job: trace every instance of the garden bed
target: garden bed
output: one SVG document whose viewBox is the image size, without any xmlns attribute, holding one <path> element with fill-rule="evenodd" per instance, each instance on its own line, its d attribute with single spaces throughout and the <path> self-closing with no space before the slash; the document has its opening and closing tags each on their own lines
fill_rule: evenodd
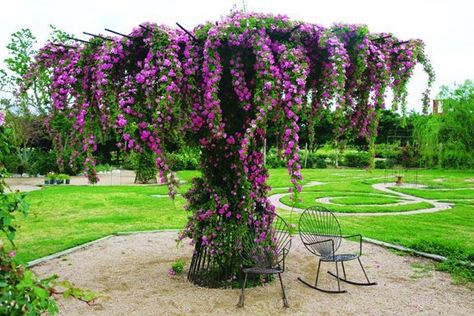
<svg viewBox="0 0 474 316">
<path fill-rule="evenodd" d="M 186 281 L 185 276 L 169 278 L 166 272 L 175 260 L 182 258 L 189 264 L 192 248 L 185 243 L 177 249 L 175 232 L 137 234 L 110 238 L 58 259 L 53 259 L 34 268 L 41 276 L 55 273 L 81 287 L 91 289 L 105 295 L 90 306 L 80 301 L 60 299 L 60 309 L 62 315 L 103 315 L 200 314 L 274 314 L 278 313 L 311 315 L 315 313 L 322 314 L 415 314 L 413 313 L 468 315 L 473 313 L 472 290 L 464 286 L 452 286 L 449 274 L 434 271 L 432 262 L 425 259 L 396 255 L 378 246 L 364 244 L 365 254 L 362 259 L 371 278 L 379 283 L 373 287 L 358 287 L 343 284 L 348 294 L 331 295 L 313 290 L 298 282 L 296 278 L 302 276 L 309 280 L 313 280 L 316 267 L 316 258 L 307 252 L 296 236 L 287 263 L 288 270 L 283 276 L 290 305 L 289 310 L 283 309 L 280 294 L 279 284 L 275 283 L 264 287 L 248 289 L 246 293 L 246 306 L 242 309 L 235 308 L 239 294 L 239 289 L 208 289 L 198 287 Z M 348 274 L 359 278 L 363 277 L 355 263 L 348 263 L 346 267 Z M 323 286 L 336 286 L 335 281 L 325 274 L 320 279 Z M 355 243 L 348 242 L 345 246 L 352 250 L 358 248 Z M 322 268 L 332 267 L 328 264 Z"/>
</svg>

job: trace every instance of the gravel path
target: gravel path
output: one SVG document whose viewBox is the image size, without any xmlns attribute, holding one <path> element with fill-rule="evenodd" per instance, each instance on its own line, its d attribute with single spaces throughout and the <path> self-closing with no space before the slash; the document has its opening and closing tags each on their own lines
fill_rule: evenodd
<svg viewBox="0 0 474 316">
<path fill-rule="evenodd" d="M 239 295 L 239 289 L 211 289 L 198 287 L 186 281 L 184 276 L 170 279 L 166 272 L 174 261 L 181 258 L 189 264 L 193 250 L 186 242 L 176 248 L 176 231 L 112 237 L 61 258 L 55 259 L 35 267 L 34 271 L 43 276 L 56 274 L 80 287 L 96 291 L 104 295 L 91 306 L 73 299 L 59 299 L 60 315 L 270 315 L 474 315 L 473 290 L 463 286 L 452 285 L 450 274 L 434 271 L 432 261 L 410 256 L 398 256 L 379 246 L 364 244 L 364 253 L 362 260 L 371 279 L 378 282 L 377 286 L 363 287 L 341 284 L 349 293 L 341 294 L 327 294 L 312 289 L 297 281 L 297 276 L 308 280 L 314 280 L 317 262 L 315 256 L 310 254 L 301 243 L 299 238 L 295 238 L 287 260 L 287 270 L 283 275 L 288 297 L 290 308 L 285 310 L 282 305 L 279 283 L 275 282 L 264 287 L 247 289 L 245 307 L 241 309 L 236 307 Z M 345 264 L 347 274 L 357 280 L 363 280 L 363 275 L 356 261 Z M 327 274 L 322 272 L 319 283 L 322 287 L 335 289 L 336 281 Z M 355 252 L 359 244 L 348 241 L 342 245 L 342 251 Z M 321 265 L 322 271 L 334 270 L 334 265 L 327 263 Z"/>
<path fill-rule="evenodd" d="M 450 209 L 453 205 L 451 203 L 441 202 L 434 200 L 422 198 L 407 194 L 391 190 L 390 187 L 395 187 L 397 184 L 389 183 L 380 183 L 376 184 L 373 184 L 372 187 L 383 192 L 396 195 L 403 199 L 403 200 L 397 203 L 387 204 L 388 205 L 403 205 L 422 202 L 428 202 L 434 206 L 430 208 L 401 212 L 383 212 L 351 213 L 333 212 L 338 216 L 390 216 L 409 215 L 438 212 L 444 210 Z M 281 202 L 280 199 L 290 194 L 291 193 L 282 193 L 278 194 L 275 194 L 269 197 L 270 201 L 276 208 L 291 211 L 304 212 L 304 209 L 297 208 L 293 208 Z M 406 184 L 396 187 L 409 188 L 422 188 L 425 186 L 413 184 Z M 334 204 L 330 201 L 330 197 L 316 199 L 317 202 L 327 204 Z"/>
</svg>

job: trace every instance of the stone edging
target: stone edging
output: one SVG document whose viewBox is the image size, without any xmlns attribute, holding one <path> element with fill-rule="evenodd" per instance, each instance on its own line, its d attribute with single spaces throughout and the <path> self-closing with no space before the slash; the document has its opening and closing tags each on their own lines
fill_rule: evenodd
<svg viewBox="0 0 474 316">
<path fill-rule="evenodd" d="M 122 232 L 118 232 L 89 242 L 63 250 L 53 254 L 30 261 L 27 265 L 29 268 L 40 264 L 72 253 L 78 250 L 84 249 L 88 247 L 97 243 L 115 236 L 123 236 L 135 234 L 151 233 L 166 232 L 178 232 L 178 229 L 164 229 L 162 230 L 140 231 Z"/>
</svg>

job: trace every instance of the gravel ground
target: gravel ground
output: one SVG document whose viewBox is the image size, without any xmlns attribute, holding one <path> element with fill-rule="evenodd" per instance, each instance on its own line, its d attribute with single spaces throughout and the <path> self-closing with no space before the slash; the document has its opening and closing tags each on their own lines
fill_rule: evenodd
<svg viewBox="0 0 474 316">
<path fill-rule="evenodd" d="M 185 277 L 168 278 L 167 272 L 172 262 L 180 258 L 190 262 L 192 248 L 185 243 L 177 247 L 175 241 L 177 234 L 173 232 L 161 232 L 112 237 L 61 258 L 49 261 L 33 268 L 38 274 L 46 276 L 54 273 L 80 287 L 100 292 L 105 295 L 90 306 L 74 299 L 60 299 L 60 315 L 181 315 L 185 314 L 204 315 L 273 315 L 277 314 L 296 315 L 354 315 L 358 314 L 379 315 L 474 315 L 473 290 L 464 286 L 452 285 L 449 274 L 434 271 L 432 261 L 408 256 L 399 256 L 380 247 L 364 243 L 364 254 L 362 258 L 370 278 L 378 282 L 376 286 L 364 287 L 342 284 L 349 293 L 341 294 L 327 294 L 308 288 L 296 279 L 301 276 L 308 280 L 314 280 L 317 260 L 304 248 L 298 237 L 294 239 L 287 263 L 287 270 L 283 276 L 290 305 L 289 309 L 283 309 L 278 281 L 264 287 L 247 289 L 245 308 L 237 308 L 239 289 L 210 289 L 198 287 L 186 281 Z M 355 261 L 345 265 L 348 276 L 361 281 L 363 276 Z M 336 288 L 336 282 L 325 273 L 320 278 L 321 286 Z M 347 241 L 343 246 L 345 251 L 355 251 L 358 244 Z M 334 265 L 327 263 L 321 269 L 333 269 Z"/>
</svg>

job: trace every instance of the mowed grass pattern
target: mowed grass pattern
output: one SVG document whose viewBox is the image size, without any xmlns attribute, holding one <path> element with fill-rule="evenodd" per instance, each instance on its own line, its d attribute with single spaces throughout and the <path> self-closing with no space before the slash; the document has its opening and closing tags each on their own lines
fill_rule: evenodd
<svg viewBox="0 0 474 316">
<path fill-rule="evenodd" d="M 153 197 L 153 195 L 167 195 L 167 189 L 163 186 L 140 186 L 63 186 L 51 187 L 28 193 L 27 200 L 30 205 L 30 215 L 26 218 L 18 218 L 19 227 L 17 235 L 18 255 L 25 260 L 31 260 L 121 231 L 134 231 L 164 229 L 181 229 L 186 223 L 188 214 L 183 209 L 185 201 L 180 195 L 173 201 L 165 197 Z M 453 209 L 437 213 L 403 216 L 365 217 L 349 217 L 339 218 L 344 233 L 361 233 L 365 236 L 448 256 L 454 249 L 464 257 L 474 261 L 474 207 L 467 203 L 456 203 Z M 361 201 L 358 196 L 371 197 L 366 193 L 381 194 L 370 186 L 374 183 L 394 181 L 393 171 L 375 170 L 371 172 L 353 169 L 307 169 L 302 171 L 305 178 L 304 183 L 319 181 L 326 183 L 321 186 L 305 187 L 302 195 L 309 194 L 316 196 L 345 196 L 357 203 Z M 472 172 L 458 171 L 425 170 L 416 173 L 416 180 L 438 190 L 406 190 L 407 193 L 432 199 L 430 192 L 436 193 L 432 197 L 456 200 L 466 196 L 474 186 Z M 270 170 L 271 176 L 269 182 L 274 188 L 288 186 L 289 178 L 285 169 Z M 187 181 L 178 191 L 184 192 L 188 189 L 191 178 L 200 173 L 195 171 L 178 172 L 180 179 Z M 280 211 L 282 215 L 293 223 L 297 223 L 299 214 L 294 212 Z M 415 182 L 414 172 L 405 175 L 405 182 Z M 463 191 L 439 190 L 447 188 L 464 188 Z M 286 189 L 275 189 L 274 192 L 282 192 Z M 352 207 L 350 204 L 341 207 Z"/>
</svg>

